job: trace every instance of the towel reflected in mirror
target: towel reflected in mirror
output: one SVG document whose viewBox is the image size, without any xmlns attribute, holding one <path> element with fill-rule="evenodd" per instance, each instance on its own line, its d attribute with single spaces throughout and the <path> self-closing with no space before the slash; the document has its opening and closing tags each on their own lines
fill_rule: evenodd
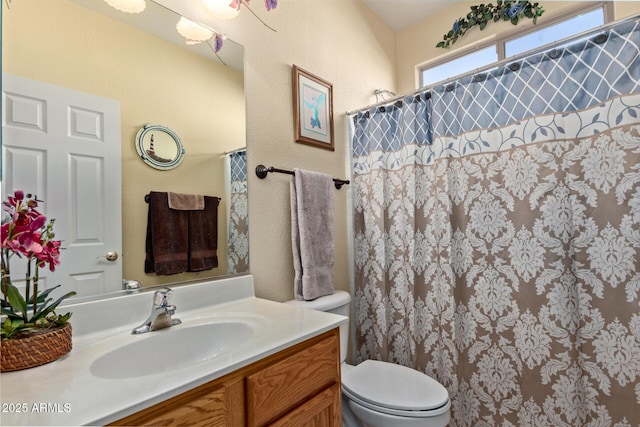
<svg viewBox="0 0 640 427">
<path fill-rule="evenodd" d="M 194 272 L 212 269 L 218 267 L 217 246 L 218 208 L 221 198 L 212 196 L 188 195 L 177 193 L 157 192 L 151 191 L 148 198 L 149 204 L 146 243 L 145 273 L 155 273 L 159 275 L 170 275 L 190 271 Z"/>
</svg>

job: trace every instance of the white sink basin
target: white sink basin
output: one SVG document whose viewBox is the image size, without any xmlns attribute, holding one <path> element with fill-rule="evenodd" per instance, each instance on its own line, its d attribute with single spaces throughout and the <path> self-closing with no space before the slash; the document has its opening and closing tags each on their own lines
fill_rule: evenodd
<svg viewBox="0 0 640 427">
<path fill-rule="evenodd" d="M 192 325 L 181 325 L 130 337 L 133 341 L 112 350 L 97 358 L 90 366 L 91 373 L 98 377 L 112 379 L 132 378 L 176 370 L 223 355 L 232 351 L 238 346 L 248 341 L 254 335 L 255 329 L 253 323 L 233 320 Z"/>
</svg>

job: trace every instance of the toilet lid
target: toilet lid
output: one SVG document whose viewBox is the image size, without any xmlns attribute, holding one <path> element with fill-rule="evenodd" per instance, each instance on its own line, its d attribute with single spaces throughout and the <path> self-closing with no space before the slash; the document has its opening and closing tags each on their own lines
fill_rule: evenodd
<svg viewBox="0 0 640 427">
<path fill-rule="evenodd" d="M 416 370 L 403 366 L 391 363 L 372 360 L 367 360 L 351 369 L 342 376 L 342 385 L 345 393 L 364 402 L 377 407 L 403 411 L 429 411 L 440 408 L 447 404 L 449 400 L 448 392 L 442 385 L 430 377 Z"/>
</svg>

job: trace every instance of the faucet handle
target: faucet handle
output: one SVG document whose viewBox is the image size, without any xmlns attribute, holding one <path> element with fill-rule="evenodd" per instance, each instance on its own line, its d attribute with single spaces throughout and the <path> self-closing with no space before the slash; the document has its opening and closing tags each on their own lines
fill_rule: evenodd
<svg viewBox="0 0 640 427">
<path fill-rule="evenodd" d="M 169 297 L 173 292 L 173 290 L 169 288 L 164 288 L 155 291 L 153 301 L 154 307 L 164 307 L 168 305 L 168 301 Z"/>
</svg>

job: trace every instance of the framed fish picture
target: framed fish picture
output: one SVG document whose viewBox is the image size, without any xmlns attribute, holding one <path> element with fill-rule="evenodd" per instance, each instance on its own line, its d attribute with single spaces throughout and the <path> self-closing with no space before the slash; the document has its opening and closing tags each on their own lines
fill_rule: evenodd
<svg viewBox="0 0 640 427">
<path fill-rule="evenodd" d="M 293 64 L 293 81 L 294 115 L 295 140 L 296 142 L 334 151 L 333 107 L 332 84 L 298 67 Z"/>
</svg>

